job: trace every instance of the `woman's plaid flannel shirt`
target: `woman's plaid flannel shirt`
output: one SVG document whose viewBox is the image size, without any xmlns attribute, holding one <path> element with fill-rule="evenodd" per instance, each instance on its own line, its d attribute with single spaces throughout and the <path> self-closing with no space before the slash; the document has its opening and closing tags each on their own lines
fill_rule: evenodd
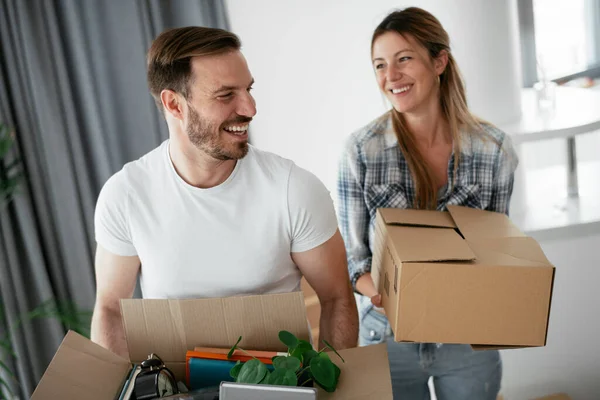
<svg viewBox="0 0 600 400">
<path fill-rule="evenodd" d="M 372 251 L 374 242 L 374 224 L 377 207 L 412 208 L 415 195 L 415 187 L 407 163 L 400 150 L 392 127 L 391 116 L 388 112 L 349 137 L 340 161 L 337 188 L 337 207 L 340 229 L 346 245 L 350 278 L 354 288 L 359 277 L 371 270 Z M 462 133 L 460 159 L 455 186 L 450 183 L 454 181 L 454 153 L 450 159 L 448 169 L 448 184 L 445 191 L 438 198 L 438 210 L 445 210 L 447 205 L 461 205 L 508 214 L 509 204 L 513 186 L 514 174 L 518 160 L 509 137 L 498 129 L 489 125 L 484 125 L 485 132 L 494 139 L 484 139 L 474 135 Z"/>
</svg>

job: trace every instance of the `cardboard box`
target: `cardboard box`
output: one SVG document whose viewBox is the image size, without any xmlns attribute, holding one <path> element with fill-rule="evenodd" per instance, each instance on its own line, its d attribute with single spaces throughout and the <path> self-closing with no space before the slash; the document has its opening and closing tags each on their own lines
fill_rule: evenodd
<svg viewBox="0 0 600 400">
<path fill-rule="evenodd" d="M 139 363 L 152 353 L 157 354 L 174 373 L 179 381 L 185 379 L 185 352 L 197 346 L 208 347 L 231 347 L 239 336 L 244 336 L 240 346 L 244 349 L 286 351 L 285 346 L 278 340 L 278 331 L 287 330 L 308 341 L 309 335 L 302 292 L 282 294 L 206 299 L 178 300 L 127 299 L 120 302 L 129 351 L 129 361 L 118 356 L 74 332 L 68 332 L 32 396 L 32 400 L 64 399 L 114 400 L 126 378 L 132 362 Z M 332 358 L 342 371 L 335 393 L 319 392 L 319 399 L 392 399 L 391 381 L 386 344 L 348 349 L 340 351 L 346 362 Z"/>
<path fill-rule="evenodd" d="M 372 276 L 376 287 L 382 295 L 382 302 L 397 341 L 470 344 L 480 348 L 501 348 L 545 346 L 555 269 L 547 259 L 536 241 L 519 231 L 504 214 L 457 206 L 448 206 L 449 212 L 396 209 L 379 209 L 376 216 L 375 247 L 372 263 Z"/>
<path fill-rule="evenodd" d="M 556 394 L 537 398 L 531 400 L 571 400 L 571 397 L 564 393 L 558 393 L 560 394 Z M 497 400 L 505 400 L 505 399 L 501 394 L 497 396 Z"/>
<path fill-rule="evenodd" d="M 534 399 L 535 400 L 571 400 L 571 397 L 564 393 L 558 393 L 560 394 L 556 394 L 542 397 Z"/>
</svg>

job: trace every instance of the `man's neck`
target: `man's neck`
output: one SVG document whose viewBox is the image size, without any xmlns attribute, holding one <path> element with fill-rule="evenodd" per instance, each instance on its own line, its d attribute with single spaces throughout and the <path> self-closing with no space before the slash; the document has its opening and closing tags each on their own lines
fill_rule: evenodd
<svg viewBox="0 0 600 400">
<path fill-rule="evenodd" d="M 169 153 L 171 161 L 178 175 L 187 183 L 192 186 L 205 189 L 215 187 L 225 182 L 234 170 L 237 160 L 218 160 L 195 148 L 185 146 L 172 137 L 169 143 Z"/>
</svg>

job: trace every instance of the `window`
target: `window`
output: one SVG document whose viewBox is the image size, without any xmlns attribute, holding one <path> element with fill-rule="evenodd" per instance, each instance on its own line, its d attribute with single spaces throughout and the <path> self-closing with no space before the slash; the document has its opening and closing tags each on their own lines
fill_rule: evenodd
<svg viewBox="0 0 600 400">
<path fill-rule="evenodd" d="M 524 86 L 530 86 L 535 82 L 544 78 L 562 81 L 581 76 L 600 77 L 600 0 L 519 0 L 519 20 L 521 36 Z"/>
</svg>

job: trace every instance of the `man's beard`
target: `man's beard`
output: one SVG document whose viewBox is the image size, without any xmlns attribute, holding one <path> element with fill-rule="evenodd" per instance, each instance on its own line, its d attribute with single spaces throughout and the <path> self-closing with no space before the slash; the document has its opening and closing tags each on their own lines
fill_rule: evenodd
<svg viewBox="0 0 600 400">
<path fill-rule="evenodd" d="M 199 149 L 215 159 L 223 161 L 230 160 L 235 160 L 243 158 L 248 153 L 248 145 L 247 141 L 232 143 L 228 143 L 221 135 L 220 127 L 202 118 L 198 112 L 191 106 L 189 108 L 189 122 L 186 130 L 191 143 Z M 243 117 L 239 117 L 223 124 L 223 125 L 230 125 L 238 123 L 246 123 L 250 122 L 251 118 Z"/>
</svg>

